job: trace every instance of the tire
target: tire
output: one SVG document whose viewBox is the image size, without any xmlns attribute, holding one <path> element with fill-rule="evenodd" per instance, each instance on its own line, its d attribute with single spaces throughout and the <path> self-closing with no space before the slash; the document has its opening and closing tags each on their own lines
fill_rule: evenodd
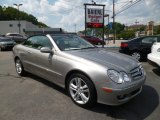
<svg viewBox="0 0 160 120">
<path fill-rule="evenodd" d="M 0 46 L 0 51 L 4 51 L 3 50 Z"/>
<path fill-rule="evenodd" d="M 25 73 L 24 68 L 22 64 L 22 63 L 18 57 L 15 61 L 15 65 L 16 71 L 19 76 L 24 76 L 26 72 Z"/>
<path fill-rule="evenodd" d="M 97 45 L 102 45 L 99 41 Z"/>
<path fill-rule="evenodd" d="M 73 102 L 78 105 L 85 108 L 90 107 L 95 105 L 97 101 L 96 91 L 94 86 L 92 82 L 85 75 L 77 73 L 78 74 L 74 74 L 70 76 L 68 80 L 67 85 L 68 92 Z"/>
<path fill-rule="evenodd" d="M 137 60 L 140 61 L 142 60 L 142 56 L 140 52 L 134 52 L 130 55 L 133 57 Z"/>
</svg>

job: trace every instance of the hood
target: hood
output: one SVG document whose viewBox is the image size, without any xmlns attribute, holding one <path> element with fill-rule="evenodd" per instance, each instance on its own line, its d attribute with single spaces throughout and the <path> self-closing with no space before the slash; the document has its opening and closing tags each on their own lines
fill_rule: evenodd
<svg viewBox="0 0 160 120">
<path fill-rule="evenodd" d="M 111 69 L 115 69 L 119 71 L 124 71 L 128 73 L 130 72 L 130 70 L 138 66 L 138 61 L 137 61 L 129 56 L 119 53 L 105 50 L 106 49 L 100 48 L 96 48 L 94 49 L 79 50 L 75 51 L 67 51 L 67 53 L 75 56 L 78 57 L 94 62 L 99 64 L 107 68 Z"/>
</svg>

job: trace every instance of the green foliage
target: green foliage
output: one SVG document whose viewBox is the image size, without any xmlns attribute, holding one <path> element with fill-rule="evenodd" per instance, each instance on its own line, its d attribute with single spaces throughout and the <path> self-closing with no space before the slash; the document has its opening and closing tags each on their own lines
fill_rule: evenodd
<svg viewBox="0 0 160 120">
<path fill-rule="evenodd" d="M 139 30 L 141 31 L 145 31 L 146 30 L 146 26 L 144 25 L 145 26 L 141 26 Z"/>
<path fill-rule="evenodd" d="M 94 30 L 96 34 L 95 35 L 95 36 L 100 37 L 102 37 L 102 33 L 103 29 L 102 28 L 98 28 L 90 29 L 92 28 L 87 28 L 86 33 L 88 34 L 86 35 L 91 35 L 92 31 L 93 30 Z M 116 30 L 116 34 L 120 34 L 123 30 L 124 32 L 125 25 L 123 25 L 125 24 L 115 23 Z M 104 32 L 107 36 L 108 32 L 111 34 L 113 34 L 113 30 L 108 28 L 108 26 L 105 26 L 104 28 Z M 81 33 L 85 34 L 85 31 L 81 31 Z"/>
<path fill-rule="evenodd" d="M 123 31 L 119 34 L 117 34 L 117 38 L 120 39 L 120 38 L 127 39 L 134 38 L 135 36 L 135 32 L 132 30 L 126 30 L 128 31 Z"/>
<path fill-rule="evenodd" d="M 160 34 L 160 25 L 156 25 L 158 26 L 154 26 L 154 35 L 156 35 Z"/>
<path fill-rule="evenodd" d="M 6 7 L 8 8 L 0 6 L 0 21 L 13 20 L 18 20 L 19 17 L 20 19 L 21 20 L 25 20 L 31 22 L 36 25 L 43 27 L 49 27 L 47 25 L 41 22 L 38 22 L 37 18 L 30 14 L 25 13 L 27 12 L 19 11 L 18 13 L 18 10 L 12 7 Z"/>
</svg>

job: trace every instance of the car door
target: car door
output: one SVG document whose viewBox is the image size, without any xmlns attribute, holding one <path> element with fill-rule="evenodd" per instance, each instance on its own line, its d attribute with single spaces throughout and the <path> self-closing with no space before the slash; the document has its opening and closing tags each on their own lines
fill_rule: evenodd
<svg viewBox="0 0 160 120">
<path fill-rule="evenodd" d="M 140 51 L 143 53 L 147 54 L 151 52 L 151 47 L 155 41 L 156 43 L 158 38 L 155 36 L 148 36 L 150 37 L 145 37 L 141 40 L 141 44 Z"/>
<path fill-rule="evenodd" d="M 28 38 L 22 45 L 22 46 L 19 53 L 20 53 L 20 57 L 22 62 L 25 69 L 30 72 L 34 72 L 34 70 L 35 72 L 33 63 L 34 57 L 33 53 L 35 49 L 33 48 L 33 44 L 37 41 L 35 36 Z"/>
<path fill-rule="evenodd" d="M 33 48 L 31 55 L 33 57 L 34 57 L 31 62 L 33 63 L 33 67 L 37 75 L 49 80 L 53 82 L 57 83 L 56 79 L 57 73 L 55 72 L 56 68 L 56 55 L 49 53 L 43 53 L 39 50 L 43 47 L 49 47 L 50 49 L 54 49 L 52 44 L 50 40 L 47 36 L 36 36 L 37 41 L 34 43 L 32 48 Z"/>
</svg>

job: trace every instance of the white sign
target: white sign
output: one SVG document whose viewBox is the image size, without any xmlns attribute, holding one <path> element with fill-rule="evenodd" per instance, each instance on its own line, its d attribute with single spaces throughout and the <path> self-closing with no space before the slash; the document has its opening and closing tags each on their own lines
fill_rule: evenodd
<svg viewBox="0 0 160 120">
<path fill-rule="evenodd" d="M 86 22 L 89 23 L 103 23 L 103 9 L 97 9 L 91 8 L 87 8 L 86 11 Z"/>
</svg>

